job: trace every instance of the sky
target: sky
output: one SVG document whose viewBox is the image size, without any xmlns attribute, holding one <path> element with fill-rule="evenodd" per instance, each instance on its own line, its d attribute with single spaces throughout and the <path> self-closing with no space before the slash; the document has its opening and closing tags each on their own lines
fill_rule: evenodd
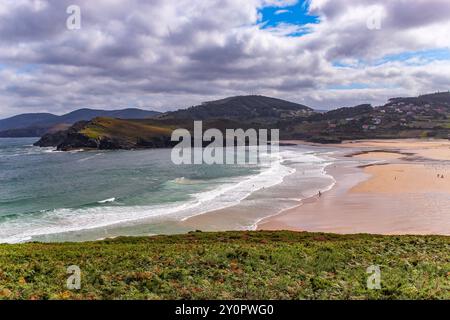
<svg viewBox="0 0 450 320">
<path fill-rule="evenodd" d="M 319 109 L 330 109 L 364 103 L 383 104 L 391 97 L 410 96 L 450 89 L 450 1 L 444 0 L 95 0 L 1 0 L 0 5 L 0 118 L 27 112 L 48 112 L 60 114 L 80 108 L 118 109 L 132 107 L 162 111 L 188 107 L 206 101 L 237 95 L 258 94 L 276 97 L 304 104 Z M 77 17 L 66 9 L 74 4 L 80 8 L 80 29 L 70 27 Z"/>
</svg>

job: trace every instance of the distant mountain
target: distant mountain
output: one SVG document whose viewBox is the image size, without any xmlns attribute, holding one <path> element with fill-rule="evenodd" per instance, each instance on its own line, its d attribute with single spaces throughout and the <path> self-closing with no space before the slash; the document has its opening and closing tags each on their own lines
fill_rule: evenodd
<svg viewBox="0 0 450 320">
<path fill-rule="evenodd" d="M 132 108 L 120 110 L 101 110 L 89 109 L 85 109 L 81 109 L 59 116 L 47 113 L 25 114 L 19 115 L 6 119 L 0 120 L 0 137 L 24 137 L 41 136 L 48 132 L 53 132 L 67 128 L 79 121 L 88 121 L 98 117 L 107 117 L 123 119 L 144 119 L 153 117 L 161 113 L 154 111 L 150 111 Z"/>
<path fill-rule="evenodd" d="M 7 131 L 5 130 L 24 128 L 32 126 L 38 123 L 51 123 L 60 118 L 56 115 L 48 113 L 30 113 L 28 114 L 23 114 L 11 117 L 6 119 L 0 120 L 0 131 Z"/>
<path fill-rule="evenodd" d="M 241 129 L 255 128 L 280 129 L 280 139 L 285 140 L 299 139 L 321 143 L 338 143 L 344 140 L 365 139 L 416 138 L 450 138 L 450 93 L 438 93 L 416 97 L 391 99 L 383 106 L 373 107 L 367 104 L 333 110 L 323 113 L 314 112 L 311 108 L 282 100 L 259 96 L 240 96 L 209 102 L 184 110 L 166 113 L 150 119 L 134 120 L 121 120 L 109 118 L 96 118 L 91 121 L 77 123 L 67 130 L 46 134 L 35 145 L 42 146 L 56 146 L 61 150 L 68 150 L 82 148 L 107 149 L 125 149 L 171 147 L 170 134 L 174 129 L 183 128 L 192 131 L 194 120 L 204 120 L 203 129 L 216 128 L 223 132 L 227 129 L 243 128 Z"/>
<path fill-rule="evenodd" d="M 250 96 L 239 96 L 231 97 L 215 101 L 206 102 L 200 105 L 189 108 L 184 110 L 180 110 L 163 114 L 158 118 L 165 119 L 181 119 L 200 120 L 223 119 L 246 121 L 258 121 L 277 120 L 286 118 L 290 118 L 308 115 L 314 113 L 314 110 L 306 106 L 299 104 L 279 99 L 262 96 L 252 95 Z"/>
<path fill-rule="evenodd" d="M 122 119 L 141 119 L 150 118 L 160 114 L 159 112 L 154 111 L 150 111 L 133 108 L 127 108 L 129 109 L 117 110 L 110 110 L 112 111 L 104 110 L 84 109 L 80 109 L 64 115 L 59 118 L 57 122 L 64 123 L 74 123 L 80 121 L 87 121 L 93 119 L 97 117 L 106 117 Z"/>
</svg>

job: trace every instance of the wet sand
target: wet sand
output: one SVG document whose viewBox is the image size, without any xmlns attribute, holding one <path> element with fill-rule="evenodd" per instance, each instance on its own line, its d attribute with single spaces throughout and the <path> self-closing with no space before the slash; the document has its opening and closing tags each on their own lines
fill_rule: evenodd
<svg viewBox="0 0 450 320">
<path fill-rule="evenodd" d="M 357 154 L 353 156 L 352 157 L 356 159 L 373 160 L 383 160 L 400 159 L 404 157 L 405 157 L 405 155 L 399 152 L 389 152 L 376 151 L 372 152 L 366 152 Z"/>
<path fill-rule="evenodd" d="M 356 141 L 347 141 L 339 146 L 344 148 L 349 147 L 369 148 L 372 149 L 377 148 L 381 150 L 389 150 L 400 151 L 408 153 L 413 153 L 418 157 L 425 158 L 425 159 L 450 161 L 450 140 L 432 140 L 406 139 L 404 140 L 378 140 Z"/>
<path fill-rule="evenodd" d="M 385 140 L 365 140 L 345 141 L 341 144 L 333 144 L 327 145 L 343 149 L 356 148 L 366 149 L 369 151 L 374 150 L 380 152 L 394 153 L 399 152 L 413 153 L 418 157 L 426 158 L 426 159 L 450 161 L 450 140 L 436 139 L 387 139 Z M 299 140 L 291 140 L 282 142 L 294 145 L 299 144 L 313 145 L 320 146 L 320 144 L 306 142 Z"/>
<path fill-rule="evenodd" d="M 450 141 L 391 140 L 379 141 L 350 142 L 343 144 L 342 148 L 354 147 L 362 148 L 363 152 L 354 155 L 352 159 L 377 160 L 377 165 L 364 166 L 364 168 L 350 167 L 329 168 L 328 172 L 336 178 L 338 184 L 330 191 L 319 196 L 303 200 L 300 206 L 287 210 L 276 216 L 263 220 L 258 225 L 259 230 L 284 230 L 349 233 L 406 234 L 435 234 L 450 235 Z"/>
</svg>

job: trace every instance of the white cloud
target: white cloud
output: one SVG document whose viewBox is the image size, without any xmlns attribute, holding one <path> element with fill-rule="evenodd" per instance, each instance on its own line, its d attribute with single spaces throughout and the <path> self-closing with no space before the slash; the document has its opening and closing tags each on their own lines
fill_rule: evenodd
<svg viewBox="0 0 450 320">
<path fill-rule="evenodd" d="M 274 13 L 275 15 L 279 15 L 292 12 L 290 10 L 280 9 L 281 10 L 276 10 Z"/>
<path fill-rule="evenodd" d="M 265 6 L 275 6 L 282 12 L 286 6 L 301 4 L 296 0 L 98 0 L 4 0 L 0 5 L 0 116 L 29 111 L 48 111 L 60 113 L 80 107 L 119 108 L 126 106 L 138 106 L 165 110 L 197 104 L 203 101 L 230 95 L 257 93 L 289 99 L 322 108 L 371 102 L 380 103 L 393 96 L 417 94 L 450 87 L 450 61 L 425 61 L 418 63 L 395 61 L 378 64 L 381 58 L 390 54 L 450 47 L 450 2 L 444 0 L 384 1 L 362 0 L 309 0 L 309 12 L 319 17 L 320 23 L 301 26 L 282 24 L 273 28 L 261 28 L 259 9 Z M 81 6 L 83 23 L 80 31 L 70 31 L 65 28 L 66 8 L 70 3 Z M 368 30 L 367 21 L 377 7 L 383 12 L 380 30 Z M 350 86 L 355 83 L 366 84 L 366 89 L 333 90 L 337 86 Z M 293 33 L 307 30 L 307 34 L 301 37 L 291 37 Z"/>
</svg>

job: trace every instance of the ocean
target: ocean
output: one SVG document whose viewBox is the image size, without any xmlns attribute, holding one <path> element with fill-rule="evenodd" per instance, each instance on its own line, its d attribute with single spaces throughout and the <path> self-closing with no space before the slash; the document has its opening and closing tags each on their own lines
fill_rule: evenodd
<svg viewBox="0 0 450 320">
<path fill-rule="evenodd" d="M 176 165 L 171 162 L 169 149 L 159 149 L 128 151 L 87 151 L 59 152 L 52 148 L 33 147 L 36 138 L 9 138 L 0 140 L 0 243 L 15 243 L 29 241 L 83 241 L 125 235 L 167 234 L 186 232 L 193 228 L 185 223 L 192 217 L 229 208 L 234 214 L 227 218 L 226 214 L 222 214 L 206 224 L 201 225 L 202 230 L 245 230 L 254 229 L 260 220 L 298 204 L 300 200 L 331 188 L 335 183 L 334 179 L 325 172 L 325 168 L 334 162 L 331 149 L 305 146 L 280 147 L 278 154 L 264 155 L 259 165 Z"/>
</svg>

